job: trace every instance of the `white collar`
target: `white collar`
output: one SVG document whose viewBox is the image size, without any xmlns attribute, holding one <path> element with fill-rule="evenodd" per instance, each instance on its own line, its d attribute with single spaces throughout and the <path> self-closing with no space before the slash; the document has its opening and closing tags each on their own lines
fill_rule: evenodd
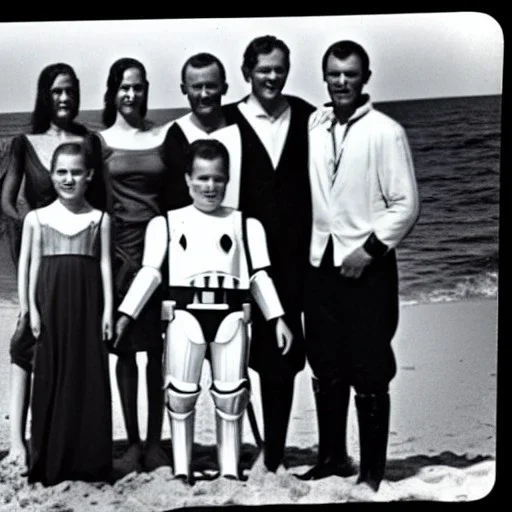
<svg viewBox="0 0 512 512">
<path fill-rule="evenodd" d="M 217 129 L 211 132 L 207 132 L 194 123 L 192 119 L 192 114 L 193 113 L 189 112 L 175 121 L 181 128 L 184 133 L 191 136 L 186 138 L 194 139 L 203 136 L 207 137 L 215 135 L 221 133 L 225 130 L 232 130 L 236 125 L 227 125 Z"/>
<path fill-rule="evenodd" d="M 244 102 L 246 107 L 246 110 L 255 117 L 263 118 L 267 119 L 271 121 L 275 121 L 279 119 L 291 110 L 287 100 L 286 101 L 287 105 L 285 109 L 276 117 L 273 116 L 267 113 L 257 98 L 251 93 Z"/>
<path fill-rule="evenodd" d="M 317 111 L 312 114 L 309 127 L 310 130 L 319 125 L 324 126 L 329 132 L 338 122 L 331 102 L 327 104 L 317 109 Z M 371 100 L 369 95 L 364 95 L 365 100 L 363 104 L 357 108 L 347 121 L 347 124 L 351 124 L 362 117 L 370 111 L 373 107 Z"/>
</svg>

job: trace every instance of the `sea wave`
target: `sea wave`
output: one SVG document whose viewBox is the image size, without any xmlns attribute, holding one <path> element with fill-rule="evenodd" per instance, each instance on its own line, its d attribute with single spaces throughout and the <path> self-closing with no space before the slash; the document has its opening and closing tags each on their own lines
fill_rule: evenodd
<svg viewBox="0 0 512 512">
<path fill-rule="evenodd" d="M 465 277 L 456 282 L 452 285 L 427 291 L 423 290 L 419 290 L 406 295 L 400 296 L 400 301 L 401 305 L 409 305 L 429 303 L 450 302 L 473 299 L 484 298 L 497 298 L 498 292 L 498 271 L 489 271 L 477 276 Z"/>
</svg>

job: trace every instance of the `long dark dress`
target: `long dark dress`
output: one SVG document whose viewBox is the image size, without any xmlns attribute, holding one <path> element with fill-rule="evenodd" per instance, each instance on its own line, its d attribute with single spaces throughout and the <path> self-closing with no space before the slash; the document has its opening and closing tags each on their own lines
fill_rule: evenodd
<svg viewBox="0 0 512 512">
<path fill-rule="evenodd" d="M 101 324 L 103 303 L 99 253 L 100 248 L 99 223 L 95 222 L 73 236 L 65 235 L 47 225 L 41 224 L 41 244 L 42 256 L 37 285 L 37 302 L 41 318 L 41 334 L 36 345 L 31 413 L 30 466 L 28 477 L 30 482 L 39 481 L 46 485 L 53 485 L 65 480 L 99 481 L 110 479 L 112 464 L 112 431 L 111 398 L 107 347 L 102 339 Z"/>
<path fill-rule="evenodd" d="M 162 158 L 162 146 L 146 149 L 122 149 L 109 147 L 101 136 L 103 147 L 103 156 L 106 169 L 109 177 L 112 196 L 112 226 L 113 266 L 116 308 L 121 303 L 135 275 L 141 266 L 144 247 L 145 230 L 150 220 L 155 216 L 161 214 L 166 174 L 167 169 Z M 161 289 L 159 288 L 150 299 L 120 345 L 115 348 L 111 347 L 111 352 L 120 353 L 155 350 L 162 350 L 163 344 L 161 333 Z"/>
</svg>

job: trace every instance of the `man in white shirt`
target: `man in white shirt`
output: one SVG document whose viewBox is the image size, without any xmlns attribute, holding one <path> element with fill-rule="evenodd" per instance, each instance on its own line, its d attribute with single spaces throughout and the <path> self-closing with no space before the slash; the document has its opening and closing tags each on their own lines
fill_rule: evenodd
<svg viewBox="0 0 512 512">
<path fill-rule="evenodd" d="M 273 341 L 272 329 L 254 307 L 250 367 L 259 373 L 264 425 L 264 463 L 266 468 L 274 473 L 282 463 L 293 396 L 295 375 L 305 366 L 305 353 L 301 319 L 304 277 L 307 266 L 311 219 L 311 201 L 307 165 L 307 122 L 314 107 L 303 99 L 283 93 L 290 67 L 290 51 L 285 43 L 272 35 L 252 39 L 244 52 L 242 70 L 245 79 L 251 86 L 250 94 L 239 102 L 226 106 L 226 114 L 234 119 L 240 130 L 242 141 L 242 158 L 239 209 L 247 215 L 257 218 L 265 227 L 274 280 L 286 314 L 285 318 L 294 335 L 292 347 L 286 355 L 277 350 Z"/>
<path fill-rule="evenodd" d="M 164 159 L 170 172 L 166 193 L 166 209 L 169 210 L 187 205 L 191 202 L 184 176 L 188 150 L 191 143 L 199 139 L 213 138 L 221 142 L 227 147 L 230 157 L 230 179 L 223 202 L 224 206 L 238 208 L 239 197 L 241 155 L 241 142 L 239 129 L 235 123 L 226 117 L 221 101 L 228 89 L 224 65 L 217 57 L 209 53 L 203 52 L 190 56 L 183 65 L 181 74 L 182 82 L 180 86 L 182 92 L 187 98 L 192 111 L 177 119 L 172 123 L 164 143 Z"/>
<path fill-rule="evenodd" d="M 389 427 L 390 402 L 388 387 L 397 370 L 391 343 L 398 323 L 398 282 L 395 248 L 412 228 L 419 214 L 419 200 L 412 159 L 405 131 L 397 122 L 373 108 L 369 96 L 361 93 L 371 74 L 368 55 L 360 45 L 351 41 L 339 41 L 329 47 L 323 57 L 323 76 L 332 102 L 311 115 L 309 126 L 309 173 L 312 195 L 313 217 L 305 305 L 306 354 L 316 380 L 320 443 L 319 463 L 301 478 L 318 479 L 334 474 L 343 476 L 346 465 L 345 436 L 350 385 L 354 388 L 359 428 L 360 454 L 359 483 L 363 482 L 376 492 L 384 475 Z"/>
</svg>

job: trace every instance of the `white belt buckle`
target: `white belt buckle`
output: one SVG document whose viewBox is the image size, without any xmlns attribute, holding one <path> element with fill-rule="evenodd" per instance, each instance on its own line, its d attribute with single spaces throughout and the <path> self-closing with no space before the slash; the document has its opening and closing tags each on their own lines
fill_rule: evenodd
<svg viewBox="0 0 512 512">
<path fill-rule="evenodd" d="M 202 291 L 201 294 L 201 298 L 200 302 L 203 304 L 215 304 L 215 292 L 211 291 Z"/>
</svg>

